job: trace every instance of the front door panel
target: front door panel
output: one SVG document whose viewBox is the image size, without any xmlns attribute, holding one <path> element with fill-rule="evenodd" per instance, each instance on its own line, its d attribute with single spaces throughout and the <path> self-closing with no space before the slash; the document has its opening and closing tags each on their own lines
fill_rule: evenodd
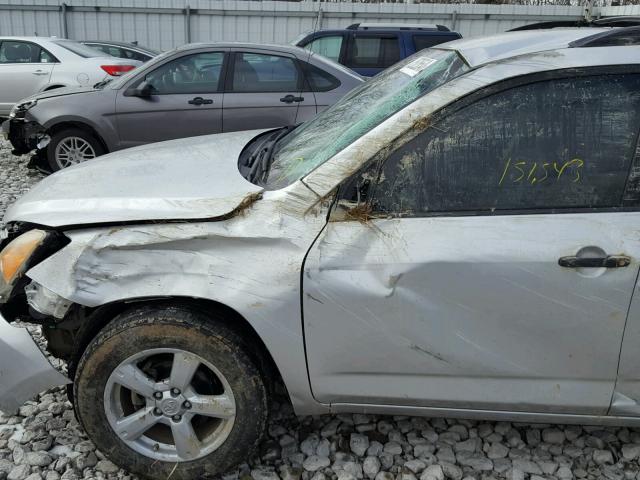
<svg viewBox="0 0 640 480">
<path fill-rule="evenodd" d="M 612 397 L 626 317 L 638 273 L 640 204 L 640 156 L 635 154 L 640 124 L 640 78 L 637 74 L 600 72 L 559 72 L 556 77 L 521 78 L 495 86 L 491 92 L 480 91 L 424 119 L 425 126 L 410 130 L 391 153 L 384 153 L 343 186 L 333 218 L 309 254 L 304 280 L 304 318 L 311 381 L 314 393 L 321 402 L 351 402 L 556 413 L 607 414 Z"/>
<path fill-rule="evenodd" d="M 153 93 L 150 97 L 144 98 L 132 95 L 133 86 L 119 91 L 116 102 L 117 125 L 120 138 L 120 149 L 148 143 L 207 134 L 220 133 L 222 129 L 223 98 L 222 85 L 224 78 L 224 52 L 216 51 L 185 55 L 166 62 L 146 75 L 144 79 L 135 80 L 138 84 L 144 80 L 153 87 Z"/>
<path fill-rule="evenodd" d="M 633 226 L 640 218 L 636 213 L 618 213 L 375 220 L 366 225 L 356 221 L 330 223 L 312 249 L 306 264 L 304 280 L 304 319 L 312 387 L 318 401 L 487 409 L 605 414 L 611 398 L 625 318 L 638 270 L 640 242 Z M 632 264 L 621 269 L 571 269 L 558 266 L 559 257 L 574 255 L 587 246 L 596 246 L 610 254 L 625 253 L 633 258 Z"/>
</svg>

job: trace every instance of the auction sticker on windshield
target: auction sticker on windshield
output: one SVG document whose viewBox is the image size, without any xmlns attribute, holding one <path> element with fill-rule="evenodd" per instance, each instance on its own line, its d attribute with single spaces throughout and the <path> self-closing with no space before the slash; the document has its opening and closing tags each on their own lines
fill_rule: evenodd
<svg viewBox="0 0 640 480">
<path fill-rule="evenodd" d="M 427 57 L 421 57 L 409 63 L 399 70 L 409 76 L 413 77 L 436 62 L 438 60 Z"/>
</svg>

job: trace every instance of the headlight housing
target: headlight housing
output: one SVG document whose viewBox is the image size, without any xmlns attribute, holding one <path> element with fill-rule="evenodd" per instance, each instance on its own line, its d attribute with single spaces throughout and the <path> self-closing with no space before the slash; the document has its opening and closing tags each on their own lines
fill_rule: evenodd
<svg viewBox="0 0 640 480">
<path fill-rule="evenodd" d="M 11 110 L 9 116 L 10 119 L 17 118 L 23 118 L 25 113 L 30 109 L 34 107 L 37 103 L 37 99 L 21 102 L 15 105 Z"/>
<path fill-rule="evenodd" d="M 28 267 L 29 261 L 38 248 L 41 246 L 47 237 L 47 232 L 39 229 L 33 229 L 19 236 L 6 245 L 6 246 L 0 253 L 0 303 L 7 301 L 16 280 L 22 276 Z"/>
</svg>

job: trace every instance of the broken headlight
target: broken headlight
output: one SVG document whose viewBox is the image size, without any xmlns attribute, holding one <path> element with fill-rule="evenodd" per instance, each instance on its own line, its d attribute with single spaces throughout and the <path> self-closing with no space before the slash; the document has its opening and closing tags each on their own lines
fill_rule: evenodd
<svg viewBox="0 0 640 480">
<path fill-rule="evenodd" d="M 7 301 L 16 282 L 24 273 L 31 262 L 29 262 L 36 251 L 43 243 L 47 237 L 48 233 L 42 230 L 34 229 L 26 232 L 9 242 L 6 246 L 0 253 L 0 304 Z"/>
<path fill-rule="evenodd" d="M 10 119 L 17 118 L 23 118 L 26 112 L 37 104 L 37 100 L 34 99 L 16 104 L 11 110 L 9 116 Z"/>
</svg>

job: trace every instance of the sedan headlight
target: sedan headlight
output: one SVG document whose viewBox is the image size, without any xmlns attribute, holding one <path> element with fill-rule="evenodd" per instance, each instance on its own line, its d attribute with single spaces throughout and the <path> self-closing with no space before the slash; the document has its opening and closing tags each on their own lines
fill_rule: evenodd
<svg viewBox="0 0 640 480">
<path fill-rule="evenodd" d="M 19 118 L 23 117 L 26 112 L 37 104 L 37 99 L 17 103 L 10 111 L 9 118 Z"/>
<path fill-rule="evenodd" d="M 35 229 L 27 232 L 19 236 L 10 242 L 0 253 L 0 301 L 2 301 L 4 296 L 10 294 L 12 288 L 15 282 L 26 270 L 30 259 L 34 253 L 45 240 L 48 233 L 42 230 Z"/>
</svg>

